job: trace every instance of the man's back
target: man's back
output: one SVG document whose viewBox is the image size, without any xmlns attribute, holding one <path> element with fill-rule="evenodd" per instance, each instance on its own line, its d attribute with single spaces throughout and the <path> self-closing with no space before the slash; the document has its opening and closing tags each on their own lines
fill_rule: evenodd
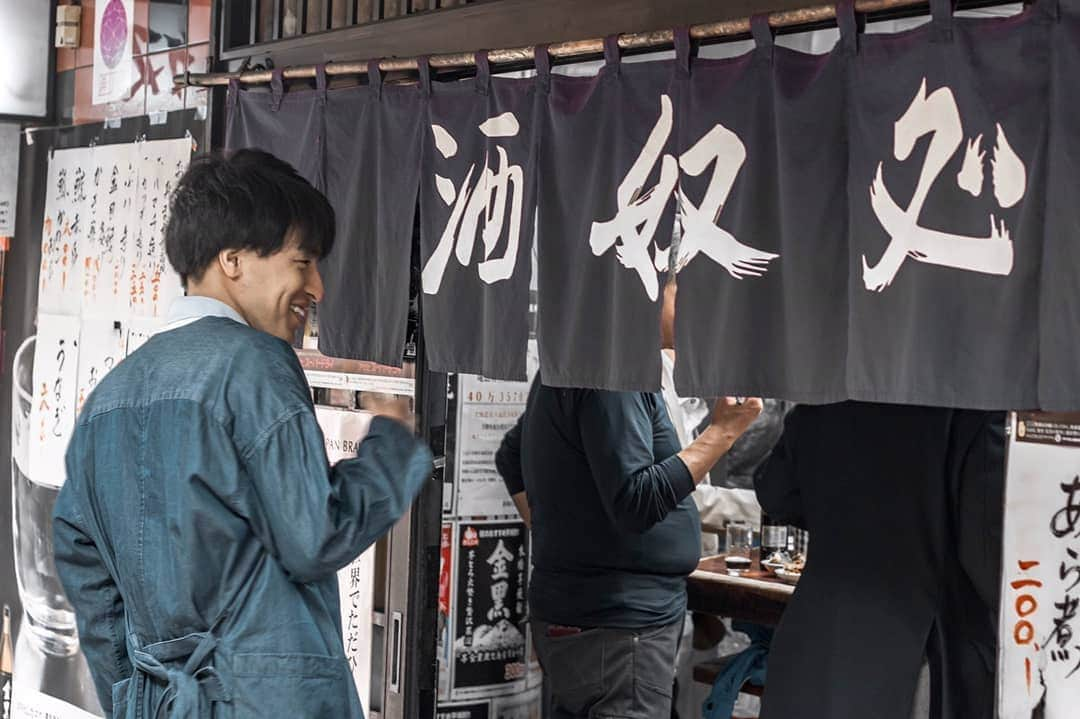
<svg viewBox="0 0 1080 719">
<path fill-rule="evenodd" d="M 670 623 L 681 617 L 685 607 L 685 577 L 696 567 L 700 541 L 699 518 L 690 494 L 695 486 L 685 466 L 676 455 L 681 448 L 659 394 L 546 388 L 536 381 L 522 422 L 521 466 L 532 512 L 533 562 L 530 598 L 531 613 L 545 621 L 586 626 L 639 627 Z"/>
<path fill-rule="evenodd" d="M 797 407 L 788 417 L 780 443 L 755 480 L 760 501 L 770 516 L 808 528 L 813 539 L 806 570 L 780 625 L 770 653 L 770 674 L 762 717 L 822 719 L 856 716 L 908 719 L 923 656 L 929 655 L 935 694 L 933 717 L 976 719 L 992 716 L 994 647 L 1000 543 L 1000 507 L 1004 473 L 1002 414 L 937 408 L 848 402 L 834 405 Z M 873 647 L 875 661 L 864 662 L 869 647 Z"/>
<path fill-rule="evenodd" d="M 107 376 L 84 407 L 67 453 L 68 479 L 56 507 L 57 560 L 68 593 L 79 612 L 81 637 L 101 693 L 111 691 L 115 716 L 151 716 L 160 700 L 208 717 L 210 701 L 230 701 L 233 716 L 360 716 L 360 709 L 342 647 L 335 570 L 369 544 L 399 516 L 426 472 L 406 430 L 385 419 L 372 424 L 373 438 L 410 465 L 399 491 L 379 496 L 335 479 L 327 463 L 301 368 L 288 343 L 229 319 L 210 317 L 157 335 Z M 378 473 L 368 459 L 343 462 L 345 473 Z M 108 573 L 93 565 L 99 555 Z M 131 687 L 130 676 L 143 686 Z"/>
</svg>

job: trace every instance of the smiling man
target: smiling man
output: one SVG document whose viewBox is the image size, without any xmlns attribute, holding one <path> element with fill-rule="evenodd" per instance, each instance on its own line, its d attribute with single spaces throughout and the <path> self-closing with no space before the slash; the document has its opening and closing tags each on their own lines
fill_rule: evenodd
<svg viewBox="0 0 1080 719">
<path fill-rule="evenodd" d="M 195 159 L 173 196 L 166 243 L 169 260 L 185 283 L 188 295 L 175 302 L 167 326 L 108 375 L 86 402 L 66 454 L 67 478 L 54 510 L 54 538 L 57 568 L 76 615 L 80 638 L 105 712 L 112 717 L 292 717 L 361 717 L 362 712 L 343 648 L 335 573 L 387 531 L 404 512 L 431 471 L 431 455 L 393 415 L 375 417 L 355 456 L 330 467 L 304 375 L 289 341 L 303 323 L 306 309 L 324 295 L 317 262 L 331 251 L 335 216 L 326 199 L 286 164 L 266 153 L 243 149 L 235 154 Z"/>
</svg>

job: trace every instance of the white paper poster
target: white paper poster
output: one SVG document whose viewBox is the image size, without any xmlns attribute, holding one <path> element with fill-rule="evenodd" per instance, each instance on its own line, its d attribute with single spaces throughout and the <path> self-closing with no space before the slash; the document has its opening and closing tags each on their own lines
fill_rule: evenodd
<svg viewBox="0 0 1080 719">
<path fill-rule="evenodd" d="M 39 278 L 38 313 L 77 316 L 80 312 L 82 290 L 79 269 L 79 240 L 85 224 L 90 224 L 87 215 L 89 204 L 86 168 L 91 167 L 92 148 L 78 148 L 56 151 L 50 161 L 42 235 L 42 256 Z"/>
<path fill-rule="evenodd" d="M 0 123 L 0 236 L 13 237 L 15 230 L 16 204 L 17 197 L 20 141 L 19 136 L 20 127 L 18 123 Z"/>
<path fill-rule="evenodd" d="M 452 630 L 451 698 L 455 700 L 518 694 L 525 690 L 527 669 L 526 633 L 527 623 L 528 530 L 520 520 L 496 521 L 460 521 L 454 525 L 453 595 L 451 600 Z"/>
<path fill-rule="evenodd" d="M 524 410 L 529 388 L 529 383 L 488 380 L 475 375 L 460 374 L 458 385 L 458 403 L 454 474 L 457 496 L 456 516 L 517 516 L 517 511 L 495 466 L 495 455 L 507 431 L 511 429 Z"/>
<path fill-rule="evenodd" d="M 52 696 L 46 694 L 31 687 L 17 686 L 13 692 L 11 714 L 11 719 L 98 719 L 98 715 L 90 713 Z"/>
<path fill-rule="evenodd" d="M 92 222 L 84 255 L 83 276 L 83 316 L 123 318 L 129 315 L 126 275 L 126 251 L 131 234 L 135 192 L 138 179 L 137 146 L 129 144 L 96 147 L 94 151 Z"/>
<path fill-rule="evenodd" d="M 1080 477 L 1080 414 L 1021 413 L 1013 416 L 1013 430 L 1008 454 L 1002 580 L 998 705 L 1000 719 L 1063 719 L 1075 717 L 1080 701 Z"/>
<path fill-rule="evenodd" d="M 29 463 L 30 477 L 35 483 L 60 487 L 65 479 L 64 456 L 75 419 L 76 390 L 80 325 L 77 317 L 43 314 L 39 316 L 33 370 L 33 401 L 30 425 L 31 438 Z"/>
<path fill-rule="evenodd" d="M 126 323 L 126 350 L 125 357 L 130 355 L 142 346 L 153 336 L 165 327 L 165 320 L 161 318 L 133 317 Z"/>
<path fill-rule="evenodd" d="M 94 52 L 92 102 L 98 104 L 123 100 L 129 97 L 133 82 L 132 64 L 134 25 L 134 0 L 98 0 L 95 6 Z"/>
<path fill-rule="evenodd" d="M 170 195 L 190 162 L 191 141 L 185 137 L 180 139 L 140 143 L 138 147 L 138 182 L 134 197 L 133 223 L 134 231 L 127 248 L 128 288 L 129 302 L 133 316 L 161 317 L 166 314 L 172 301 L 183 293 L 179 277 L 168 262 L 165 248 L 164 233 L 168 220 Z"/>
<path fill-rule="evenodd" d="M 124 357 L 126 352 L 127 334 L 122 323 L 118 320 L 98 319 L 84 319 L 81 324 L 81 331 L 78 352 L 78 364 L 76 406 L 76 413 L 80 413 L 84 404 L 97 385 Z"/>
<path fill-rule="evenodd" d="M 374 579 L 375 571 L 375 550 L 374 545 L 338 573 L 343 635 L 346 657 L 349 662 L 365 713 L 370 705 L 371 659 L 373 636 Z M 324 435 L 328 459 L 332 465 L 343 459 L 355 457 L 357 447 L 369 429 L 372 417 L 369 413 L 319 406 L 315 406 L 316 416 Z"/>
</svg>

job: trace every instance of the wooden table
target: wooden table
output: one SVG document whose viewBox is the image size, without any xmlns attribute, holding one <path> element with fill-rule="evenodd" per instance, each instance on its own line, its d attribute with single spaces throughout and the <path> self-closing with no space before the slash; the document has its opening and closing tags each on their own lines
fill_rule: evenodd
<svg viewBox="0 0 1080 719">
<path fill-rule="evenodd" d="M 689 610 L 748 621 L 769 626 L 776 626 L 795 588 L 781 581 L 760 567 L 758 550 L 754 549 L 752 555 L 751 569 L 739 576 L 728 574 L 723 555 L 703 558 L 688 579 L 688 606 Z"/>
</svg>

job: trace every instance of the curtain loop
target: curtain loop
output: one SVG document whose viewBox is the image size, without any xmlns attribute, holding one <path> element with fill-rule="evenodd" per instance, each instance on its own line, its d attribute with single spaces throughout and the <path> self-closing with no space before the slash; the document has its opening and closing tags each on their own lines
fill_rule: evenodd
<svg viewBox="0 0 1080 719">
<path fill-rule="evenodd" d="M 419 86 L 424 97 L 430 97 L 432 92 L 430 62 L 427 55 L 418 58 L 417 60 L 420 78 Z"/>
<path fill-rule="evenodd" d="M 536 68 L 538 85 L 545 94 L 550 88 L 551 76 L 551 60 L 547 44 L 536 45 L 534 52 L 534 60 Z"/>
<path fill-rule="evenodd" d="M 281 68 L 277 68 L 272 71 L 271 84 L 271 109 L 276 113 L 280 108 L 284 92 L 284 79 L 283 74 L 284 70 Z"/>
<path fill-rule="evenodd" d="M 690 66 L 692 49 L 688 26 L 683 26 L 673 29 L 673 37 L 676 54 L 676 60 L 678 68 L 685 74 L 690 74 Z"/>
<path fill-rule="evenodd" d="M 367 65 L 368 81 L 368 87 L 369 91 L 376 100 L 381 99 L 383 83 L 383 77 L 378 60 L 369 60 Z"/>
<path fill-rule="evenodd" d="M 316 87 L 320 103 L 324 105 L 326 104 L 327 96 L 327 84 L 326 64 L 316 64 Z"/>
<path fill-rule="evenodd" d="M 946 42 L 951 42 L 953 34 L 953 14 L 954 4 L 953 0 L 931 0 L 932 23 L 935 29 L 934 34 L 935 39 Z"/>
<path fill-rule="evenodd" d="M 480 94 L 485 95 L 489 94 L 491 75 L 487 50 L 482 50 L 475 53 L 475 61 L 477 74 L 475 80 L 476 89 Z"/>
<path fill-rule="evenodd" d="M 762 53 L 771 60 L 773 52 L 774 42 L 774 32 L 768 21 L 768 14 L 763 13 L 751 15 L 751 33 L 755 43 L 756 51 Z"/>
<path fill-rule="evenodd" d="M 856 54 L 858 50 L 859 38 L 859 24 L 855 13 L 854 0 L 839 0 L 836 6 L 836 17 L 841 37 L 841 42 L 844 50 L 850 54 Z"/>
<path fill-rule="evenodd" d="M 235 78 L 230 78 L 228 84 L 227 96 L 226 101 L 227 107 L 230 111 L 238 104 L 239 86 L 239 81 Z"/>
<path fill-rule="evenodd" d="M 618 74 L 621 62 L 621 51 L 618 44 L 618 35 L 609 35 L 604 40 L 604 45 L 605 67 L 610 68 L 611 72 Z"/>
</svg>

